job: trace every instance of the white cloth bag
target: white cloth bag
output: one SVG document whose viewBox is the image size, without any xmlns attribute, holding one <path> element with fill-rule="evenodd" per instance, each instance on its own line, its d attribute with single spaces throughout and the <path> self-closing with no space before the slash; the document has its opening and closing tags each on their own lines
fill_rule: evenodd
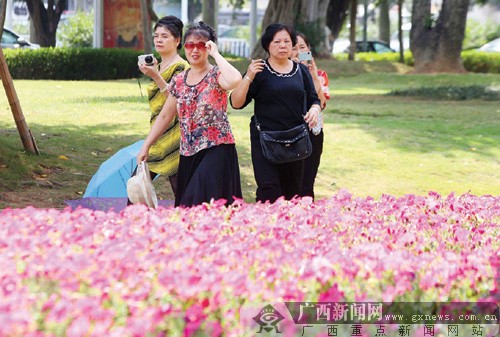
<svg viewBox="0 0 500 337">
<path fill-rule="evenodd" d="M 157 196 L 150 176 L 149 169 L 147 163 L 143 161 L 138 167 L 137 170 L 136 175 L 131 177 L 127 182 L 127 192 L 129 200 L 134 204 L 141 203 L 146 205 L 151 208 L 157 208 L 158 204 Z"/>
</svg>

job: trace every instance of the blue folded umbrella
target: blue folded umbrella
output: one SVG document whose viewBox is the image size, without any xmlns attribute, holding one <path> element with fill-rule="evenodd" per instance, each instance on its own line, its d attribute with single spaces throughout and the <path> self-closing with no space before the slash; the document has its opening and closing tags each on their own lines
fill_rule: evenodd
<svg viewBox="0 0 500 337">
<path fill-rule="evenodd" d="M 113 198 L 127 198 L 127 181 L 131 176 L 137 165 L 136 162 L 136 157 L 140 150 L 145 140 L 141 140 L 131 145 L 121 149 L 103 163 L 101 165 L 88 184 L 85 192 L 82 198 L 90 197 Z"/>
</svg>

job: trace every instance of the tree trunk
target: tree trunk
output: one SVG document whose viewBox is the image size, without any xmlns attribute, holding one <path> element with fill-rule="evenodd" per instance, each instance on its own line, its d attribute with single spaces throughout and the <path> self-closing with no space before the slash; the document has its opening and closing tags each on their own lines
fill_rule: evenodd
<svg viewBox="0 0 500 337">
<path fill-rule="evenodd" d="M 389 4 L 388 0 L 380 0 L 379 3 L 379 19 L 378 23 L 379 31 L 379 40 L 386 41 L 384 42 L 390 43 L 390 25 L 389 8 Z"/>
<path fill-rule="evenodd" d="M 35 141 L 25 119 L 9 70 L 1 46 L 0 49 L 0 77 L 3 84 L 8 101 L 19 133 L 25 150 L 39 155 L 39 151 Z"/>
<path fill-rule="evenodd" d="M 331 0 L 329 3 L 326 16 L 326 23 L 329 29 L 332 36 L 333 40 L 337 39 L 339 34 L 343 27 L 348 14 L 349 7 L 351 0 Z"/>
<path fill-rule="evenodd" d="M 357 0 L 351 0 L 350 13 L 349 12 L 350 18 L 350 42 L 348 60 L 349 60 L 353 61 L 356 50 L 356 28 L 357 6 Z"/>
<path fill-rule="evenodd" d="M 5 23 L 7 6 L 7 0 L 3 0 L 1 1 L 0 18 L 0 25 L 1 23 L 0 30 L 0 36 L 2 36 L 3 32 L 3 27 Z"/>
<path fill-rule="evenodd" d="M 262 21 L 262 32 L 270 23 L 281 23 L 289 25 L 304 33 L 308 38 L 317 57 L 331 56 L 331 48 L 330 44 L 326 42 L 325 36 L 326 18 L 325 14 L 327 10 L 330 0 L 270 0 Z M 259 43 L 257 43 L 252 53 L 252 58 L 261 58 L 267 56 Z"/>
<path fill-rule="evenodd" d="M 149 54 L 153 52 L 153 41 L 151 29 L 151 22 L 148 7 L 147 0 L 141 0 L 140 2 L 141 18 L 141 22 L 143 34 L 142 33 L 143 39 L 144 53 Z"/>
<path fill-rule="evenodd" d="M 202 0 L 191 0 L 190 2 L 189 0 L 188 13 L 188 21 L 190 22 L 194 22 L 195 18 L 201 13 L 202 13 Z"/>
<path fill-rule="evenodd" d="M 152 22 L 156 23 L 158 22 L 160 18 L 157 15 L 153 8 L 152 0 L 147 0 L 147 8 L 150 19 Z"/>
<path fill-rule="evenodd" d="M 367 43 L 367 34 L 368 14 L 368 0 L 363 0 L 363 25 L 362 29 L 363 43 L 363 50 L 368 50 Z"/>
<path fill-rule="evenodd" d="M 412 27 L 410 33 L 410 48 L 414 57 L 415 73 L 422 73 L 446 72 L 457 73 L 461 73 L 465 71 L 461 58 L 462 43 L 464 38 L 467 13 L 470 0 L 443 0 L 441 10 L 436 21 L 431 14 L 431 0 L 413 0 L 412 19 Z"/>
<path fill-rule="evenodd" d="M 399 62 L 405 64 L 404 55 L 403 32 L 402 28 L 403 22 L 402 12 L 403 4 L 404 0 L 398 0 L 398 32 L 399 52 Z"/>
<path fill-rule="evenodd" d="M 215 5 L 216 1 L 214 0 L 203 0 L 203 8 L 202 6 L 203 14 L 203 20 L 206 24 L 215 29 L 216 29 L 216 13 L 218 13 L 218 10 L 216 10 Z"/>
<path fill-rule="evenodd" d="M 56 43 L 56 34 L 58 25 L 62 14 L 67 5 L 67 0 L 57 0 L 56 4 L 53 0 L 48 0 L 47 9 L 42 0 L 26 0 L 30 17 L 30 21 L 34 28 L 31 32 L 30 38 L 34 43 L 38 43 L 43 47 L 54 47 Z"/>
</svg>

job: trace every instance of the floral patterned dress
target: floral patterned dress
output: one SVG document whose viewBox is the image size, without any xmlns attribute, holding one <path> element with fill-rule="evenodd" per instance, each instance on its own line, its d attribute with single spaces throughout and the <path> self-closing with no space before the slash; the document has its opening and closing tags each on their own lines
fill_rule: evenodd
<svg viewBox="0 0 500 337">
<path fill-rule="evenodd" d="M 191 206 L 212 200 L 225 199 L 227 204 L 233 203 L 234 198 L 242 198 L 239 168 L 234 136 L 233 136 L 227 114 L 227 92 L 219 86 L 218 80 L 220 73 L 218 67 L 213 67 L 199 83 L 192 85 L 186 84 L 189 69 L 175 76 L 169 84 L 168 90 L 177 100 L 178 119 L 181 131 L 180 156 L 176 202 L 176 206 Z"/>
<path fill-rule="evenodd" d="M 219 72 L 217 67 L 213 67 L 201 81 L 195 85 L 187 85 L 186 80 L 189 70 L 182 73 L 174 77 L 169 88 L 171 94 L 177 98 L 177 107 L 181 132 L 181 137 L 180 154 L 186 156 L 191 156 L 203 149 L 222 144 L 234 144 L 235 142 L 227 116 L 227 92 L 220 87 L 218 83 Z"/>
</svg>

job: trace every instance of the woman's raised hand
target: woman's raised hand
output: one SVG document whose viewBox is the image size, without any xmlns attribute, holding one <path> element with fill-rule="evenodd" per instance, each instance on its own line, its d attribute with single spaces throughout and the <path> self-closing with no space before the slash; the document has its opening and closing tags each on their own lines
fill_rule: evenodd
<svg viewBox="0 0 500 337">
<path fill-rule="evenodd" d="M 307 65 L 311 73 L 316 73 L 317 75 L 318 70 L 317 66 L 315 62 L 314 58 L 311 58 L 310 62 Z"/>
<path fill-rule="evenodd" d="M 213 57 L 219 53 L 218 48 L 218 46 L 212 41 L 210 40 L 206 42 L 205 45 L 208 53 Z"/>
<path fill-rule="evenodd" d="M 252 81 L 257 73 L 261 72 L 264 68 L 265 61 L 262 59 L 258 59 L 256 60 L 252 60 L 250 64 L 246 73 L 246 76 Z"/>
</svg>

